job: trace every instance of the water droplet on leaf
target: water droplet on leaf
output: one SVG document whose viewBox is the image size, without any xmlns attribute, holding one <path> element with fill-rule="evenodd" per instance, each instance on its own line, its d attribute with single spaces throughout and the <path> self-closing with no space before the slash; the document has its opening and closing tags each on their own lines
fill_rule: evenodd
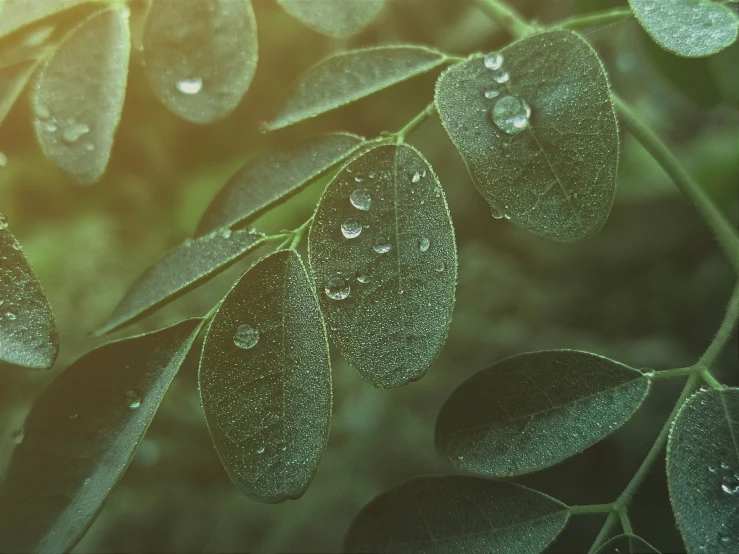
<svg viewBox="0 0 739 554">
<path fill-rule="evenodd" d="M 504 58 L 502 54 L 498 52 L 492 52 L 484 57 L 484 64 L 486 68 L 493 70 L 497 70 L 501 68 L 504 62 Z"/>
<path fill-rule="evenodd" d="M 510 73 L 506 71 L 501 69 L 493 72 L 493 80 L 499 84 L 507 83 L 510 79 Z"/>
<path fill-rule="evenodd" d="M 512 96 L 505 96 L 496 102 L 495 106 L 491 109 L 491 116 L 493 121 L 500 129 L 509 134 L 517 134 L 524 130 L 528 125 L 531 113 L 531 109 L 525 101 L 519 98 Z"/>
<path fill-rule="evenodd" d="M 234 344 L 239 348 L 246 350 L 253 348 L 259 342 L 259 330 L 247 324 L 242 324 L 237 329 L 233 337 Z"/>
<path fill-rule="evenodd" d="M 420 172 L 416 171 L 413 175 L 411 179 L 412 184 L 413 183 L 417 183 L 420 181 L 421 177 L 421 176 Z"/>
<path fill-rule="evenodd" d="M 184 94 L 193 95 L 198 93 L 202 90 L 203 82 L 201 78 L 194 78 L 192 79 L 182 79 L 176 82 L 176 86 L 178 90 Z"/>
<path fill-rule="evenodd" d="M 361 223 L 354 218 L 347 218 L 341 225 L 341 232 L 345 238 L 350 239 L 355 238 L 360 235 L 362 231 L 362 227 Z"/>
<path fill-rule="evenodd" d="M 126 392 L 125 399 L 126 405 L 131 409 L 136 409 L 140 407 L 142 402 L 142 396 L 137 390 L 131 389 Z"/>
<path fill-rule="evenodd" d="M 430 245 L 430 241 L 429 238 L 425 237 L 421 237 L 418 242 L 418 247 L 421 252 L 425 252 L 429 249 Z"/>
<path fill-rule="evenodd" d="M 383 237 L 379 237 L 374 243 L 373 248 L 377 253 L 381 254 L 385 254 L 391 250 L 391 244 L 387 239 Z"/>
<path fill-rule="evenodd" d="M 363 211 L 369 211 L 371 204 L 371 197 L 366 189 L 355 189 L 350 195 L 350 201 L 353 206 L 357 209 Z"/>
<path fill-rule="evenodd" d="M 334 277 L 329 280 L 325 288 L 325 292 L 328 297 L 334 300 L 342 300 L 348 297 L 351 289 L 349 284 L 341 277 Z"/>
<path fill-rule="evenodd" d="M 80 138 L 91 131 L 88 125 L 81 123 L 71 123 L 63 132 L 62 137 L 63 141 L 69 144 L 73 144 Z"/>
<path fill-rule="evenodd" d="M 264 446 L 260 446 L 256 449 L 256 453 L 261 455 L 262 454 L 265 452 L 265 448 Z"/>
<path fill-rule="evenodd" d="M 484 91 L 484 96 L 489 99 L 496 98 L 500 94 L 499 90 L 491 89 L 489 90 Z"/>
</svg>

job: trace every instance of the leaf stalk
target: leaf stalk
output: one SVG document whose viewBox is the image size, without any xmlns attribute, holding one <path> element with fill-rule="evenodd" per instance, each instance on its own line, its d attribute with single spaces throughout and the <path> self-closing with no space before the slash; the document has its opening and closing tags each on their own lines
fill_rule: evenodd
<svg viewBox="0 0 739 554">
<path fill-rule="evenodd" d="M 574 30 L 584 27 L 614 23 L 624 21 L 633 17 L 633 11 L 629 8 L 616 8 L 614 9 L 601 11 L 573 17 L 563 20 L 553 26 L 553 28 Z"/>
</svg>

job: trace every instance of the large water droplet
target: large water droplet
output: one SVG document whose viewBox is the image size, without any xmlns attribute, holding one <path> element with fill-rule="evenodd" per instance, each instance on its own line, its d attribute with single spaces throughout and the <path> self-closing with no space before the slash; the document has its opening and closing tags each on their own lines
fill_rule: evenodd
<svg viewBox="0 0 739 554">
<path fill-rule="evenodd" d="M 387 239 L 383 237 L 379 237 L 374 243 L 373 248 L 377 253 L 381 254 L 385 254 L 391 250 L 391 244 Z"/>
<path fill-rule="evenodd" d="M 350 294 L 351 289 L 349 284 L 341 277 L 334 277 L 329 280 L 325 288 L 325 292 L 328 297 L 334 300 L 342 300 L 348 297 Z"/>
<path fill-rule="evenodd" d="M 484 94 L 485 98 L 492 99 L 498 97 L 501 93 L 497 90 L 493 89 L 489 89 L 489 90 L 484 91 Z"/>
<path fill-rule="evenodd" d="M 253 348 L 259 342 L 259 330 L 247 324 L 242 324 L 237 329 L 233 337 L 234 344 L 239 348 L 246 350 Z"/>
<path fill-rule="evenodd" d="M 362 231 L 362 227 L 361 223 L 354 218 L 347 218 L 341 225 L 341 232 L 345 238 L 350 239 L 355 238 L 360 235 Z"/>
<path fill-rule="evenodd" d="M 139 391 L 131 389 L 126 392 L 125 399 L 126 405 L 131 409 L 136 409 L 140 407 L 142 402 L 142 397 Z"/>
<path fill-rule="evenodd" d="M 494 81 L 499 84 L 507 83 L 510 79 L 510 73 L 502 69 L 493 72 L 492 76 Z"/>
<path fill-rule="evenodd" d="M 418 247 L 421 252 L 425 252 L 429 249 L 430 245 L 430 241 L 429 238 L 425 237 L 421 237 L 418 241 Z"/>
<path fill-rule="evenodd" d="M 725 493 L 733 496 L 739 494 L 739 481 L 733 476 L 727 476 L 723 478 L 721 486 L 722 491 Z"/>
<path fill-rule="evenodd" d="M 193 95 L 198 93 L 202 90 L 203 82 L 201 78 L 193 78 L 191 79 L 182 79 L 176 82 L 176 86 L 178 90 L 184 94 Z"/>
<path fill-rule="evenodd" d="M 512 96 L 505 96 L 496 102 L 495 106 L 491 109 L 491 116 L 493 121 L 500 129 L 509 134 L 517 134 L 524 130 L 528 125 L 531 112 L 530 106 L 522 99 Z"/>
<path fill-rule="evenodd" d="M 504 62 L 504 58 L 502 54 L 498 52 L 492 52 L 484 57 L 484 64 L 486 68 L 493 70 L 497 70 L 501 68 Z"/>
<path fill-rule="evenodd" d="M 369 211 L 371 204 L 371 197 L 369 193 L 366 189 L 355 189 L 350 195 L 350 201 L 353 206 L 357 209 L 363 211 Z"/>
<path fill-rule="evenodd" d="M 411 182 L 413 183 L 417 183 L 420 181 L 421 177 L 421 173 L 417 171 L 412 175 Z"/>
<path fill-rule="evenodd" d="M 73 144 L 83 136 L 90 132 L 89 126 L 83 123 L 71 123 L 63 132 L 62 137 L 63 141 L 69 144 Z"/>
</svg>

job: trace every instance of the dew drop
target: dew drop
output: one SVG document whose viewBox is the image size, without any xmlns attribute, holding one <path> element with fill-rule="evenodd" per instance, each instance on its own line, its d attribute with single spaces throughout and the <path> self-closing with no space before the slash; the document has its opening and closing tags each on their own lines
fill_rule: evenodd
<svg viewBox="0 0 739 554">
<path fill-rule="evenodd" d="M 360 176 L 358 175 L 354 177 L 355 182 L 359 183 L 363 181 L 363 178 Z"/>
<path fill-rule="evenodd" d="M 131 409 L 136 409 L 140 407 L 142 402 L 142 396 L 137 390 L 131 389 L 126 392 L 125 399 L 126 405 Z"/>
<path fill-rule="evenodd" d="M 0 212 L 0 229 L 6 229 L 8 226 L 8 220 L 6 215 L 5 214 Z"/>
<path fill-rule="evenodd" d="M 412 175 L 411 182 L 413 183 L 417 183 L 420 181 L 421 177 L 421 173 L 417 171 Z"/>
<path fill-rule="evenodd" d="M 484 57 L 484 64 L 486 68 L 493 70 L 498 70 L 503 66 L 504 58 L 502 54 L 498 52 L 492 52 Z"/>
<path fill-rule="evenodd" d="M 259 330 L 247 324 L 242 324 L 237 329 L 233 337 L 234 344 L 239 348 L 246 350 L 253 348 L 259 342 Z"/>
<path fill-rule="evenodd" d="M 441 189 L 437 186 L 435 189 L 434 194 L 436 198 L 440 198 L 441 196 Z"/>
<path fill-rule="evenodd" d="M 510 79 L 510 73 L 502 69 L 493 72 L 493 80 L 499 84 L 507 83 Z"/>
<path fill-rule="evenodd" d="M 69 144 L 73 144 L 83 136 L 90 132 L 89 126 L 83 123 L 72 123 L 63 131 L 62 136 L 63 141 Z"/>
<path fill-rule="evenodd" d="M 232 235 L 232 231 L 230 228 L 226 228 L 221 231 L 220 236 L 224 239 L 229 239 Z"/>
<path fill-rule="evenodd" d="M 357 281 L 360 283 L 365 284 L 371 282 L 372 278 L 370 274 L 363 273 L 358 276 L 357 277 Z"/>
<path fill-rule="evenodd" d="M 722 481 L 721 488 L 723 492 L 729 495 L 733 496 L 739 494 L 739 481 L 733 476 L 725 476 Z"/>
<path fill-rule="evenodd" d="M 256 449 L 256 453 L 261 455 L 262 454 L 265 452 L 265 448 L 264 446 L 260 446 Z"/>
<path fill-rule="evenodd" d="M 327 283 L 325 290 L 326 295 L 331 299 L 336 300 L 342 300 L 347 298 L 350 294 L 351 289 L 349 284 L 341 277 L 332 277 Z"/>
<path fill-rule="evenodd" d="M 391 250 L 391 244 L 387 239 L 383 237 L 378 237 L 373 245 L 373 249 L 379 254 L 385 254 Z"/>
<path fill-rule="evenodd" d="M 490 89 L 483 92 L 486 99 L 492 99 L 498 97 L 500 93 L 498 90 L 492 89 Z"/>
<path fill-rule="evenodd" d="M 436 263 L 435 270 L 435 271 L 440 273 L 445 271 L 446 268 L 444 262 L 440 261 Z"/>
<path fill-rule="evenodd" d="M 344 237 L 348 239 L 356 238 L 361 234 L 362 230 L 362 224 L 354 218 L 347 218 L 341 225 L 341 231 Z"/>
<path fill-rule="evenodd" d="M 51 117 L 51 113 L 48 107 L 44 105 L 37 105 L 35 108 L 35 113 L 39 119 L 47 119 Z"/>
<path fill-rule="evenodd" d="M 42 128 L 45 132 L 53 133 L 57 131 L 57 126 L 54 122 L 51 121 L 43 123 Z"/>
<path fill-rule="evenodd" d="M 176 86 L 179 91 L 184 94 L 193 95 L 198 93 L 202 90 L 203 82 L 201 78 L 194 78 L 192 79 L 182 79 L 176 82 Z"/>
<path fill-rule="evenodd" d="M 528 125 L 531 112 L 530 106 L 523 100 L 513 96 L 505 96 L 496 102 L 495 106 L 491 110 L 491 117 L 496 126 L 508 134 L 517 134 L 524 130 Z"/>
<path fill-rule="evenodd" d="M 16 314 L 10 311 L 6 311 L 8 312 L 5 312 L 5 316 L 9 321 L 13 321 L 17 319 L 17 318 Z"/>
<path fill-rule="evenodd" d="M 371 197 L 366 189 L 355 189 L 350 195 L 350 201 L 353 206 L 357 209 L 361 211 L 369 211 L 371 204 Z"/>
<path fill-rule="evenodd" d="M 421 252 L 425 252 L 429 249 L 430 245 L 430 241 L 429 238 L 425 237 L 421 237 L 418 241 L 418 247 Z"/>
</svg>

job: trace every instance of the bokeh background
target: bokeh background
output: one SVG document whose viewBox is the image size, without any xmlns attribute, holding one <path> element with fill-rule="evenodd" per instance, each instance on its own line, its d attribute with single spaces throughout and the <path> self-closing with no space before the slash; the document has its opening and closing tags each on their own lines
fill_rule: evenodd
<svg viewBox="0 0 739 554">
<path fill-rule="evenodd" d="M 459 283 L 454 318 L 447 345 L 424 379 L 399 390 L 381 391 L 367 384 L 333 352 L 334 412 L 330 443 L 313 484 L 301 500 L 265 506 L 241 496 L 231 484 L 211 444 L 197 396 L 197 358 L 190 356 L 164 401 L 131 466 L 75 552 L 338 552 L 350 521 L 370 498 L 414 475 L 452 471 L 433 449 L 433 427 L 440 405 L 457 385 L 479 370 L 510 354 L 556 347 L 587 349 L 638 367 L 661 369 L 691 365 L 708 345 L 722 317 L 732 285 L 732 273 L 706 227 L 663 172 L 628 134 L 623 133 L 617 197 L 610 219 L 600 234 L 579 244 L 557 244 L 521 231 L 505 221 L 493 219 L 437 119 L 432 117 L 411 137 L 440 175 L 455 223 L 459 253 Z M 56 369 L 45 374 L 0 367 L 0 476 L 12 452 L 15 436 L 37 393 L 72 360 L 103 342 L 88 335 L 108 315 L 138 275 L 191 233 L 209 200 L 240 165 L 270 148 L 327 130 L 346 130 L 370 137 L 399 128 L 432 99 L 435 74 L 414 80 L 312 121 L 268 135 L 259 134 L 259 124 L 276 113 L 294 80 L 311 64 L 334 51 L 366 45 L 401 42 L 425 43 L 456 54 L 494 50 L 510 39 L 466 0 L 389 0 L 379 19 L 358 37 L 344 41 L 323 38 L 289 17 L 272 0 L 254 0 L 259 28 L 260 58 L 255 80 L 240 107 L 226 121 L 203 127 L 179 120 L 156 101 L 134 56 L 123 117 L 107 173 L 97 185 L 78 186 L 44 159 L 34 139 L 28 102 L 22 98 L 0 129 L 0 205 L 44 285 L 60 328 L 61 352 Z M 633 20 L 584 30 L 605 61 L 613 86 L 674 149 L 679 158 L 735 223 L 739 208 L 739 45 L 702 61 L 680 59 L 658 49 Z M 518 480 L 573 504 L 611 502 L 633 475 L 666 418 L 681 387 L 680 379 L 661 381 L 632 421 L 603 442 L 562 464 Z M 670 512 L 662 463 L 656 465 L 632 505 L 634 530 L 665 552 L 683 551 Z M 186 316 L 205 314 L 249 265 L 251 258 L 116 337 L 159 328 Z M 526 16 L 545 22 L 621 3 L 595 0 L 532 0 L 512 2 Z M 260 231 L 294 227 L 309 217 L 322 188 L 319 182 L 258 223 Z M 604 518 L 578 515 L 550 551 L 579 553 L 588 549 Z M 739 383 L 736 342 L 720 358 L 718 377 L 728 383 Z"/>
</svg>

